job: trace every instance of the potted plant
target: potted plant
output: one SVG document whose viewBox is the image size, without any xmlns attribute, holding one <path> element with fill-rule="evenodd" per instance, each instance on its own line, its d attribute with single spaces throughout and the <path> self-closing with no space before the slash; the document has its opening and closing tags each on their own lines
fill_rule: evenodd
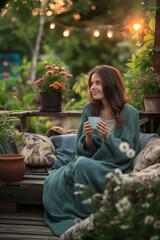
<svg viewBox="0 0 160 240">
<path fill-rule="evenodd" d="M 16 153 L 13 147 L 15 141 L 21 141 L 22 139 L 21 135 L 20 134 L 16 134 L 17 129 L 16 126 L 16 122 L 20 120 L 16 117 L 12 117 L 11 115 L 12 111 L 3 111 L 0 117 L 0 180 L 3 181 L 16 181 L 21 180 L 24 175 L 26 168 L 24 161 L 24 156 Z"/>
<path fill-rule="evenodd" d="M 146 112 L 152 112 L 157 113 L 155 112 L 160 112 L 160 74 L 156 73 L 153 67 L 151 67 L 142 73 L 137 74 L 132 83 L 132 92 L 135 97 L 140 94 L 143 96 L 145 109 Z"/>
<path fill-rule="evenodd" d="M 43 75 L 37 80 L 34 83 L 39 90 L 40 92 L 42 105 L 40 110 L 43 111 L 61 111 L 62 101 L 65 97 L 67 93 L 69 90 L 70 86 L 67 80 L 73 76 L 67 72 L 65 68 L 60 67 L 54 64 L 50 64 L 46 61 L 43 61 L 42 65 L 44 66 L 43 71 Z"/>
</svg>

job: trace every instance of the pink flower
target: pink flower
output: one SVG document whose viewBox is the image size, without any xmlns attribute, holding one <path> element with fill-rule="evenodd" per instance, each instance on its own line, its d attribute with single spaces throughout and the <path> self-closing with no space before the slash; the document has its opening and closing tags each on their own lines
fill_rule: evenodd
<svg viewBox="0 0 160 240">
<path fill-rule="evenodd" d="M 3 78 L 7 78 L 9 75 L 6 71 L 3 75 Z"/>
<path fill-rule="evenodd" d="M 152 72 L 156 71 L 154 69 L 154 67 L 151 67 Z"/>
<path fill-rule="evenodd" d="M 71 74 L 67 74 L 67 77 L 73 77 L 73 75 Z"/>
<path fill-rule="evenodd" d="M 45 80 L 45 78 L 42 78 L 38 79 L 38 80 L 33 83 L 35 84 L 39 84 L 40 82 Z"/>
<path fill-rule="evenodd" d="M 137 83 L 137 86 L 140 87 L 140 83 Z"/>
<path fill-rule="evenodd" d="M 62 75 L 66 75 L 69 74 L 65 71 L 62 71 L 58 74 Z"/>
<path fill-rule="evenodd" d="M 136 96 L 136 92 L 133 92 L 133 95 Z"/>
<path fill-rule="evenodd" d="M 60 81 L 60 86 L 62 90 L 65 90 L 65 83 L 61 82 Z"/>
<path fill-rule="evenodd" d="M 51 76 L 52 75 L 52 71 L 47 71 L 46 74 L 46 76 Z"/>
<path fill-rule="evenodd" d="M 53 66 L 51 65 L 47 65 L 46 64 L 45 69 L 53 69 Z"/>
<path fill-rule="evenodd" d="M 157 81 L 160 81 L 160 77 L 157 77 Z"/>
<path fill-rule="evenodd" d="M 4 61 L 3 64 L 3 66 L 8 66 L 8 62 Z"/>
</svg>

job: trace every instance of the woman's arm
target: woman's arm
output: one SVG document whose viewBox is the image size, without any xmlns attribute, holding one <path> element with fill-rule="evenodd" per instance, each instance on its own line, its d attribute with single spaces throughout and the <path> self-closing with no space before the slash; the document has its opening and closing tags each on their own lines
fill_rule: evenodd
<svg viewBox="0 0 160 240">
<path fill-rule="evenodd" d="M 93 136 L 93 130 L 90 123 L 88 122 L 90 121 L 86 121 L 85 123 L 84 121 L 84 131 L 86 135 L 85 142 L 85 148 L 86 150 L 90 150 L 92 148 L 93 142 L 92 138 Z"/>
</svg>

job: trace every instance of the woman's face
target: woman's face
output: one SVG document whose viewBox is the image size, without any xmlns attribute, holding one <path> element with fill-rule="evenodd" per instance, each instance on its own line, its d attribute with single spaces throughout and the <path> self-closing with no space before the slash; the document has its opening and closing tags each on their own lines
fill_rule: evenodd
<svg viewBox="0 0 160 240">
<path fill-rule="evenodd" d="M 103 101 L 104 99 L 104 95 L 103 90 L 102 81 L 97 73 L 94 73 L 91 78 L 91 90 L 90 88 L 93 98 L 93 99 L 98 100 L 99 100 Z"/>
</svg>

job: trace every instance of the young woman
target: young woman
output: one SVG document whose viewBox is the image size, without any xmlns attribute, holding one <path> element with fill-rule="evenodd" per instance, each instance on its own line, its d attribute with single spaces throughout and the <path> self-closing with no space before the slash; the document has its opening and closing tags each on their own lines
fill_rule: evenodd
<svg viewBox="0 0 160 240">
<path fill-rule="evenodd" d="M 81 123 L 78 130 L 75 160 L 67 165 L 53 171 L 46 179 L 44 183 L 43 194 L 43 202 L 45 209 L 44 222 L 50 227 L 54 234 L 59 236 L 65 232 L 70 227 L 75 224 L 75 219 L 78 218 L 83 219 L 89 216 L 93 212 L 92 208 L 82 202 L 82 195 L 74 195 L 75 189 L 75 184 L 77 183 L 85 185 L 89 185 L 93 188 L 95 192 L 102 192 L 102 186 L 101 184 L 106 182 L 106 174 L 113 171 L 118 168 L 122 170 L 123 173 L 126 173 L 132 169 L 133 158 L 128 158 L 125 153 L 120 151 L 119 146 L 121 142 L 128 142 L 131 148 L 135 149 L 136 155 L 139 151 L 139 118 L 138 111 L 127 103 L 127 97 L 123 80 L 118 70 L 112 67 L 105 65 L 94 67 L 94 69 L 89 73 L 88 84 L 89 102 L 83 108 Z M 88 120 L 89 116 L 99 116 L 102 120 L 97 123 L 97 130 L 93 130 Z"/>
</svg>

